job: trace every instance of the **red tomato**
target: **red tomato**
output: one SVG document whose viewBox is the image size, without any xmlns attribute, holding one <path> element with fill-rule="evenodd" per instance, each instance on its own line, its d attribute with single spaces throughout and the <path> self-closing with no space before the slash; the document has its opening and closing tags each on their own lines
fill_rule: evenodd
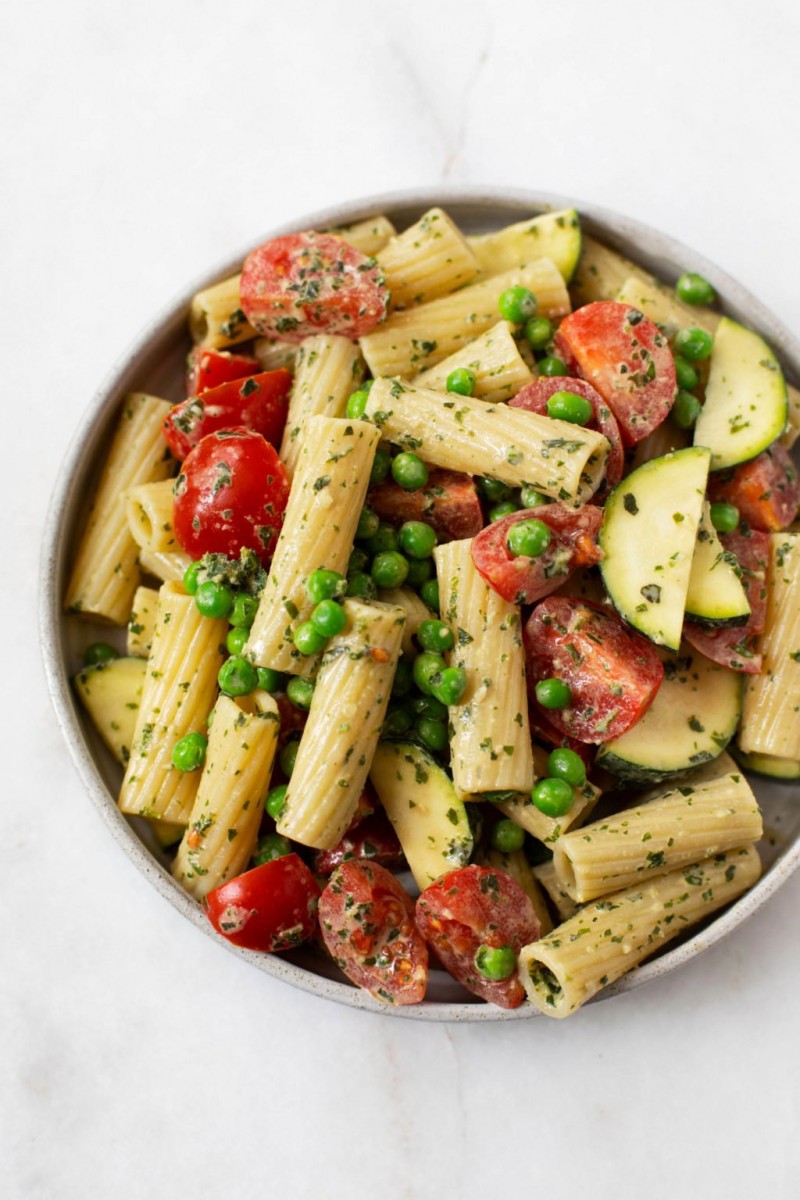
<svg viewBox="0 0 800 1200">
<path fill-rule="evenodd" d="M 288 395 L 291 384 L 291 375 L 284 368 L 220 384 L 182 402 L 172 408 L 163 422 L 163 434 L 172 453 L 179 461 L 183 461 L 195 445 L 208 434 L 236 427 L 243 427 L 261 434 L 267 441 L 277 446 L 281 438 L 288 408 Z"/>
<path fill-rule="evenodd" d="M 555 503 L 509 514 L 487 526 L 473 539 L 471 550 L 472 560 L 478 571 L 496 592 L 511 603 L 531 604 L 556 590 L 575 569 L 596 564 L 603 556 L 595 540 L 603 518 L 602 509 L 588 503 L 576 511 Z M 508 534 L 513 525 L 528 519 L 541 520 L 552 532 L 551 542 L 546 551 L 537 558 L 511 555 L 507 545 Z"/>
<path fill-rule="evenodd" d="M 332 871 L 346 861 L 364 859 L 389 867 L 403 862 L 403 852 L 394 830 L 384 813 L 376 813 L 364 819 L 354 822 L 335 848 L 318 852 L 314 859 L 314 868 L 317 874 L 330 875 Z"/>
<path fill-rule="evenodd" d="M 281 525 L 290 489 L 288 475 L 274 448 L 259 434 L 242 427 L 206 435 L 187 456 L 175 484 L 174 519 L 175 533 L 182 548 L 194 559 L 213 551 L 237 559 L 242 547 L 251 548 L 265 565 L 270 561 Z"/>
<path fill-rule="evenodd" d="M 310 870 L 294 852 L 261 865 L 221 885 L 209 893 L 205 899 L 206 913 L 215 930 L 236 945 L 253 950 L 272 952 L 293 948 L 315 935 L 317 927 L 317 906 L 320 890 Z"/>
<path fill-rule="evenodd" d="M 579 308 L 562 321 L 555 338 L 557 351 L 576 372 L 591 383 L 611 409 L 618 422 L 623 442 L 629 446 L 639 442 L 663 422 L 670 412 L 677 389 L 674 361 L 666 338 L 654 323 L 630 306 L 614 301 L 599 301 Z"/>
<path fill-rule="evenodd" d="M 250 324 L 264 335 L 299 343 L 310 334 L 323 333 L 346 336 L 354 340 L 368 333 L 385 317 L 389 299 L 382 272 L 375 261 L 337 237 L 312 231 L 279 237 L 253 250 L 245 261 L 241 281 L 241 306 Z"/>
<path fill-rule="evenodd" d="M 566 391 L 584 398 L 592 405 L 593 415 L 586 426 L 601 433 L 608 439 L 611 448 L 607 459 L 605 482 L 602 489 L 595 498 L 615 487 L 622 477 L 624 465 L 624 454 L 618 421 L 595 389 L 585 380 L 572 377 L 547 377 L 541 376 L 522 388 L 508 403 L 510 407 L 516 407 L 547 416 L 547 402 L 556 392 Z"/>
<path fill-rule="evenodd" d="M 256 374 L 260 371 L 260 362 L 251 356 L 239 355 L 226 351 L 195 346 L 187 356 L 186 389 L 187 397 L 195 396 L 208 389 L 233 380 Z"/>
<path fill-rule="evenodd" d="M 712 474 L 709 478 L 708 492 L 711 502 L 727 502 L 736 506 L 743 522 L 752 529 L 768 532 L 776 532 L 787 529 L 796 518 L 800 504 L 800 476 L 787 450 L 776 442 L 756 458 L 729 471 Z"/>
<path fill-rule="evenodd" d="M 382 865 L 353 859 L 337 867 L 322 894 L 319 904 L 319 921 L 325 945 L 340 968 L 350 980 L 376 997 L 389 1003 L 402 1005 L 419 1003 L 424 998 L 428 976 L 428 954 L 426 945 L 414 922 L 414 908 L 411 899 L 391 873 Z"/>
<path fill-rule="evenodd" d="M 523 631 L 530 696 L 533 707 L 561 732 L 582 742 L 603 743 L 621 735 L 648 710 L 664 677 L 664 668 L 654 645 L 627 628 L 616 614 L 575 598 L 551 595 L 535 608 Z M 554 676 L 569 684 L 572 696 L 571 705 L 562 709 L 542 709 L 535 697 L 535 683 Z"/>
<path fill-rule="evenodd" d="M 480 531 L 484 523 L 480 501 L 474 482 L 469 475 L 445 469 L 431 469 L 426 487 L 409 492 L 393 481 L 381 483 L 370 490 L 367 503 L 381 519 L 396 526 L 410 520 L 427 522 L 434 528 L 440 543 L 473 537 Z"/>
<path fill-rule="evenodd" d="M 747 622 L 744 626 L 709 628 L 686 621 L 683 632 L 686 640 L 705 657 L 731 669 L 746 674 L 760 674 L 762 667 L 762 657 L 756 650 L 756 637 L 764 630 L 766 622 L 767 594 L 766 580 L 770 549 L 770 538 L 766 532 L 750 531 L 721 535 L 720 540 L 724 549 L 735 555 L 742 570 L 742 581 L 752 610 Z"/>
<path fill-rule="evenodd" d="M 481 944 L 496 949 L 509 945 L 517 956 L 523 947 L 540 938 L 540 926 L 529 898 L 516 881 L 502 871 L 476 865 L 470 865 L 450 872 L 424 890 L 417 900 L 416 911 L 417 925 L 447 971 L 471 992 L 503 1008 L 517 1008 L 525 998 L 525 991 L 516 973 L 504 980 L 487 980 L 475 967 L 475 956 Z"/>
</svg>

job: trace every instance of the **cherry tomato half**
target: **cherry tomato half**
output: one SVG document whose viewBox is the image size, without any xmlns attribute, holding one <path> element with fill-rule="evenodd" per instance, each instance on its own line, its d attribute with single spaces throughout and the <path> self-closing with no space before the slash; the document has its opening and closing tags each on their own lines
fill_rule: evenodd
<svg viewBox="0 0 800 1200">
<path fill-rule="evenodd" d="M 298 343 L 311 334 L 325 333 L 345 336 L 354 340 L 370 332 L 385 316 L 389 301 L 389 294 L 377 263 L 338 237 L 313 231 L 279 237 L 253 250 L 245 261 L 240 285 L 241 305 L 249 323 L 263 335 Z"/>
<path fill-rule="evenodd" d="M 393 875 L 380 864 L 353 859 L 337 867 L 321 895 L 319 906 L 319 920 L 324 943 L 339 967 L 350 980 L 384 1002 L 400 1005 L 419 1003 L 424 998 L 428 976 L 428 953 L 425 941 L 415 925 L 413 902 Z"/>
<path fill-rule="evenodd" d="M 481 506 L 476 487 L 471 477 L 460 472 L 437 468 L 430 471 L 426 486 L 415 491 L 408 491 L 392 480 L 376 485 L 370 490 L 367 502 L 370 508 L 383 520 L 396 525 L 409 521 L 424 521 L 432 526 L 440 543 L 474 537 L 484 524 Z"/>
<path fill-rule="evenodd" d="M 314 868 L 318 875 L 329 875 L 345 861 L 364 859 L 389 867 L 403 862 L 403 852 L 394 829 L 383 812 L 377 812 L 365 818 L 352 823 L 338 844 L 331 849 L 318 852 L 314 858 Z"/>
<path fill-rule="evenodd" d="M 208 893 L 205 899 L 206 913 L 215 930 L 237 946 L 253 950 L 273 952 L 292 948 L 314 936 L 317 929 L 317 906 L 320 890 L 310 870 L 297 854 L 292 853 L 263 864 L 225 883 Z"/>
<path fill-rule="evenodd" d="M 225 429 L 243 427 L 257 432 L 273 445 L 278 445 L 285 425 L 291 376 L 287 370 L 279 369 L 223 383 L 191 397 L 172 408 L 163 422 L 163 433 L 168 446 L 178 461 L 183 461 L 194 447 L 207 435 Z"/>
<path fill-rule="evenodd" d="M 259 434 L 244 428 L 236 428 L 209 434 L 203 438 L 185 459 L 175 485 L 174 526 L 179 544 L 194 560 L 214 551 L 235 559 L 243 546 L 252 549 L 264 564 L 270 561 L 282 522 L 290 487 L 288 475 L 274 448 Z"/>
<path fill-rule="evenodd" d="M 245 355 L 238 355 L 227 351 L 198 346 L 194 346 L 187 357 L 186 368 L 186 394 L 190 397 L 195 396 L 206 390 L 230 381 L 257 374 L 260 370 L 260 363 L 256 358 Z"/>
<path fill-rule="evenodd" d="M 762 656 L 757 650 L 757 637 L 765 629 L 767 605 L 767 571 L 770 554 L 770 538 L 767 533 L 752 530 L 722 535 L 720 539 L 724 549 L 735 554 L 742 572 L 741 578 L 751 609 L 747 623 L 741 626 L 710 629 L 688 621 L 684 625 L 684 636 L 691 645 L 707 658 L 728 668 L 746 674 L 760 674 L 762 667 Z"/>
<path fill-rule="evenodd" d="M 712 474 L 709 479 L 708 492 L 711 502 L 729 502 L 738 508 L 741 520 L 752 529 L 768 532 L 776 532 L 787 529 L 796 518 L 800 507 L 800 475 L 788 452 L 780 443 L 776 442 L 760 455 L 730 471 L 724 471 Z"/>
</svg>

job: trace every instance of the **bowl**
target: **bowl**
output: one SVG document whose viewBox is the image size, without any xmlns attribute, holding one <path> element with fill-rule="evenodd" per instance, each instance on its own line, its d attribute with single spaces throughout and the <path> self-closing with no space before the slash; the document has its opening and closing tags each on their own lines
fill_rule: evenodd
<svg viewBox="0 0 800 1200">
<path fill-rule="evenodd" d="M 69 680 L 81 666 L 83 647 L 98 636 L 98 627 L 66 619 L 61 603 L 84 500 L 95 478 L 121 399 L 129 390 L 143 390 L 174 401 L 182 399 L 184 358 L 189 345 L 186 316 L 193 293 L 237 272 L 249 246 L 196 281 L 149 324 L 112 371 L 81 420 L 58 480 L 44 537 L 40 618 L 44 663 L 57 718 L 89 796 L 117 844 L 148 880 L 189 922 L 261 971 L 314 995 L 358 1008 L 410 1019 L 460 1022 L 524 1020 L 540 1015 L 531 1004 L 509 1012 L 478 1001 L 442 972 L 432 972 L 429 998 L 416 1007 L 387 1007 L 348 983 L 328 960 L 314 950 L 302 949 L 280 957 L 238 949 L 215 934 L 200 907 L 172 878 L 145 822 L 122 816 L 115 803 L 121 772 L 78 704 Z M 439 188 L 378 196 L 313 213 L 253 240 L 253 245 L 286 232 L 351 223 L 383 211 L 401 230 L 434 204 L 441 204 L 467 233 L 480 233 L 549 209 L 577 207 L 585 230 L 669 282 L 689 266 L 713 283 L 725 312 L 760 332 L 776 350 L 788 378 L 800 381 L 800 343 L 753 295 L 701 254 L 629 217 L 551 193 L 485 188 L 449 190 Z M 764 811 L 767 835 L 760 847 L 765 869 L 760 881 L 734 904 L 677 945 L 650 960 L 598 994 L 591 1003 L 601 1002 L 650 982 L 684 964 L 731 932 L 775 892 L 800 863 L 800 809 L 792 786 L 755 778 L 752 782 Z"/>
</svg>

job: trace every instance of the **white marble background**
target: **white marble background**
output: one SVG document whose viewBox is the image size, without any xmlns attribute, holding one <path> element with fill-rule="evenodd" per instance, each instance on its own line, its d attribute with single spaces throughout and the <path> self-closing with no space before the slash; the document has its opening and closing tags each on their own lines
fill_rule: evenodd
<svg viewBox="0 0 800 1200">
<path fill-rule="evenodd" d="M 2 605 L 5 634 L 3 844 L 0 872 L 0 1191 L 13 1200 L 167 1197 L 413 1198 L 584 1194 L 604 1200 L 685 1195 L 786 1198 L 798 1195 L 800 876 L 735 935 L 671 978 L 568 1020 L 454 1027 L 410 1023 L 347 1010 L 290 990 L 226 954 L 187 925 L 131 867 L 85 798 L 50 710 L 39 659 L 36 613 L 39 534 L 65 444 L 98 383 L 141 326 L 200 270 L 298 213 L 370 193 L 420 185 L 483 183 L 548 189 L 615 207 L 678 236 L 727 267 L 797 330 L 800 325 L 798 194 L 800 11 L 793 0 L 672 0 L 664 5 L 608 1 L 272 2 L 31 0 L 3 8 L 0 36 L 2 331 Z"/>
</svg>

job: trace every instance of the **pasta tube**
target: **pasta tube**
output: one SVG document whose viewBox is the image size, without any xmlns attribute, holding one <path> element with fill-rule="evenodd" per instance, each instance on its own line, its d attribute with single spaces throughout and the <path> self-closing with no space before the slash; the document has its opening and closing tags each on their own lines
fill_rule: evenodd
<svg viewBox="0 0 800 1200">
<path fill-rule="evenodd" d="M 313 674 L 318 664 L 317 656 L 303 657 L 294 646 L 293 635 L 299 624 L 308 619 L 314 606 L 308 597 L 305 584 L 312 571 L 322 567 L 344 574 L 368 484 L 375 449 L 379 440 L 378 430 L 366 423 L 316 416 L 308 418 L 283 524 L 267 580 L 245 650 L 258 665 L 305 676 Z"/>
<path fill-rule="evenodd" d="M 72 612 L 103 619 L 118 625 L 125 625 L 139 580 L 137 544 L 131 534 L 126 517 L 125 492 L 135 485 L 164 479 L 172 473 L 173 463 L 163 439 L 160 427 L 170 407 L 169 402 L 141 393 L 133 393 L 125 399 L 100 480 L 90 502 L 88 521 L 79 545 L 65 599 L 65 607 Z"/>
<path fill-rule="evenodd" d="M 446 381 L 451 371 L 466 367 L 476 375 L 472 396 L 491 403 L 501 403 L 510 399 L 533 378 L 532 372 L 523 358 L 513 337 L 511 324 L 502 320 L 484 334 L 464 346 L 435 366 L 416 376 L 413 381 L 415 386 L 446 392 Z"/>
<path fill-rule="evenodd" d="M 460 704 L 449 708 L 452 777 L 458 794 L 462 797 L 506 789 L 530 793 L 534 780 L 520 609 L 499 596 L 477 572 L 471 557 L 471 538 L 439 545 L 434 552 L 439 583 L 442 616 L 455 636 L 455 646 L 449 655 L 450 665 L 464 669 L 468 682 Z"/>
<path fill-rule="evenodd" d="M 618 813 L 561 836 L 555 843 L 553 862 L 559 881 L 569 895 L 581 903 L 634 885 L 649 877 L 676 869 L 741 845 L 759 840 L 763 832 L 762 816 L 756 799 L 743 774 L 737 771 L 697 785 L 680 785 L 644 805 Z"/>
<path fill-rule="evenodd" d="M 378 262 L 384 273 L 395 309 L 420 304 L 446 295 L 474 280 L 478 273 L 478 261 L 462 234 L 452 220 L 441 208 L 435 207 L 426 212 L 419 220 L 387 243 L 377 255 Z"/>
<path fill-rule="evenodd" d="M 165 582 L 171 582 L 180 583 L 192 561 L 191 557 L 182 550 L 175 549 L 171 551 L 155 551 L 148 548 L 141 548 L 139 554 L 139 565 L 143 572 Z"/>
<path fill-rule="evenodd" d="M 417 653 L 418 649 L 414 641 L 414 637 L 423 621 L 435 619 L 435 614 L 428 607 L 418 594 L 410 588 L 382 589 L 379 594 L 379 599 L 383 602 L 399 606 L 405 611 L 406 617 L 403 634 L 402 647 L 403 654 L 412 655 Z"/>
<path fill-rule="evenodd" d="M 559 881 L 551 859 L 532 867 L 532 871 L 535 878 L 548 897 L 561 922 L 568 920 L 578 912 L 580 907 L 564 890 Z M 543 930 L 542 936 L 550 930 Z"/>
<path fill-rule="evenodd" d="M 217 693 L 217 673 L 222 663 L 227 622 L 201 616 L 192 599 L 175 583 L 165 583 L 160 590 L 158 612 L 130 758 L 121 787 L 119 806 L 124 813 L 186 824 L 192 811 L 199 780 L 196 773 L 179 771 L 172 765 L 171 755 L 174 744 L 187 733 L 203 729 Z"/>
<path fill-rule="evenodd" d="M 127 651 L 128 655 L 146 658 L 150 653 L 156 621 L 159 596 L 157 589 L 141 586 L 135 592 L 131 611 L 128 618 L 127 635 Z"/>
<path fill-rule="evenodd" d="M 364 414 L 380 428 L 382 437 L 408 450 L 413 450 L 429 463 L 474 475 L 488 475 L 516 487 L 528 485 L 555 499 L 577 506 L 589 499 L 602 481 L 609 444 L 603 434 L 524 410 L 414 387 L 398 380 L 376 379 L 369 393 Z"/>
<path fill-rule="evenodd" d="M 253 353 L 259 362 L 263 372 L 283 368 L 293 372 L 295 362 L 299 349 L 299 345 L 278 339 L 271 339 L 263 337 L 256 339 L 253 348 Z"/>
<path fill-rule="evenodd" d="M 750 845 L 723 852 L 703 861 L 670 872 L 635 888 L 618 892 L 584 908 L 540 940 L 523 948 L 519 957 L 519 974 L 529 1000 L 545 1015 L 560 1018 L 568 1016 L 601 990 L 686 930 L 744 893 L 760 877 L 761 865 L 756 848 Z"/>
<path fill-rule="evenodd" d="M 157 553 L 170 553 L 179 549 L 173 526 L 174 480 L 165 479 L 160 481 L 138 485 L 128 490 L 126 497 L 126 515 L 131 534 L 139 546 Z"/>
<path fill-rule="evenodd" d="M 338 227 L 327 231 L 341 238 L 349 244 L 367 255 L 376 255 L 389 241 L 396 233 L 394 225 L 385 215 L 381 214 L 374 217 L 348 225 Z"/>
<path fill-rule="evenodd" d="M 300 449 L 302 425 L 310 416 L 345 417 L 348 397 L 363 378 L 364 364 L 357 346 L 347 338 L 338 336 L 314 335 L 303 340 L 295 361 L 295 376 L 291 392 L 286 424 L 280 449 L 280 455 L 290 474 L 294 474 Z"/>
<path fill-rule="evenodd" d="M 549 259 L 539 259 L 522 269 L 510 271 L 471 285 L 449 295 L 392 315 L 373 332 L 360 339 L 362 351 L 373 376 L 411 376 L 434 365 L 498 323 L 498 298 L 505 289 L 517 285 L 529 288 L 536 295 L 539 314 L 555 319 L 566 315 L 570 310 L 569 297 L 561 274 Z"/>
<path fill-rule="evenodd" d="M 770 558 L 767 575 L 767 605 L 766 626 L 757 646 L 763 657 L 762 673 L 748 677 L 743 700 L 743 713 L 738 743 L 745 753 L 758 753 L 791 760 L 800 759 L 800 533 L 777 533 L 771 535 Z"/>
<path fill-rule="evenodd" d="M 344 633 L 331 638 L 323 657 L 307 721 L 300 743 L 277 831 L 305 845 L 327 850 L 337 844 L 351 821 L 368 775 L 386 711 L 401 646 L 405 614 L 399 606 L 364 603 L 353 598 L 343 602 L 348 621 Z"/>
<path fill-rule="evenodd" d="M 172 875 L 191 894 L 199 899 L 229 878 L 233 878 L 245 869 L 255 848 L 276 749 L 280 720 L 277 704 L 267 692 L 258 692 L 237 700 L 221 695 L 215 705 L 209 731 L 206 759 L 188 824 L 172 867 Z"/>
<path fill-rule="evenodd" d="M 222 348 L 255 338 L 257 333 L 249 324 L 241 307 L 240 288 L 241 274 L 237 274 L 197 293 L 192 300 L 190 307 L 189 322 L 191 336 L 195 343 L 207 348 Z"/>
</svg>

